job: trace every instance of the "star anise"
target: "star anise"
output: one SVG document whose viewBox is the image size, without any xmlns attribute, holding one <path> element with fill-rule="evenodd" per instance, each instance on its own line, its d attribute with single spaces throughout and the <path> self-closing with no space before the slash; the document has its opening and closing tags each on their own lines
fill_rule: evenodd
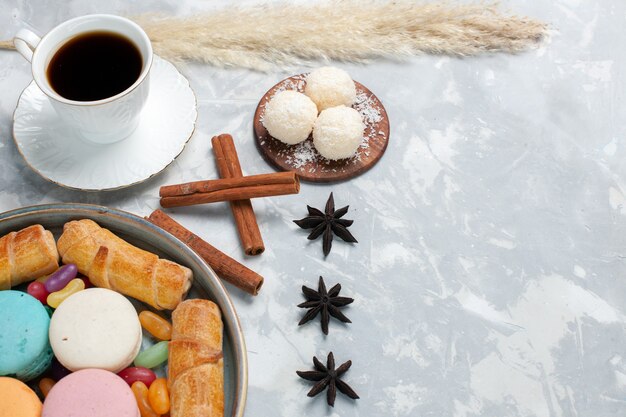
<svg viewBox="0 0 626 417">
<path fill-rule="evenodd" d="M 303 285 L 302 290 L 307 300 L 297 306 L 301 308 L 309 308 L 298 324 L 301 325 L 306 323 L 314 318 L 321 312 L 321 327 L 324 334 L 328 335 L 328 326 L 331 316 L 345 323 L 351 323 L 351 320 L 342 313 L 339 308 L 347 305 L 355 301 L 351 298 L 338 296 L 342 286 L 339 283 L 335 285 L 328 291 L 321 275 L 318 282 L 318 292 Z"/>
<path fill-rule="evenodd" d="M 304 379 L 317 382 L 307 394 L 309 397 L 313 397 L 321 392 L 327 387 L 327 404 L 334 407 L 337 389 L 342 393 L 353 399 L 359 399 L 357 393 L 346 383 L 339 378 L 351 367 L 352 362 L 349 360 L 335 369 L 334 354 L 330 352 L 327 358 L 327 366 L 324 366 L 314 355 L 313 362 L 316 370 L 312 371 L 296 371 L 299 376 Z"/>
<path fill-rule="evenodd" d="M 326 257 L 329 254 L 331 249 L 334 234 L 347 242 L 358 243 L 354 236 L 346 229 L 353 224 L 353 220 L 340 219 L 347 213 L 349 206 L 346 206 L 337 210 L 335 208 L 333 193 L 331 192 L 325 207 L 325 212 L 307 205 L 309 216 L 299 220 L 293 220 L 297 225 L 304 229 L 313 229 L 307 239 L 314 240 L 323 234 L 323 252 Z"/>
</svg>

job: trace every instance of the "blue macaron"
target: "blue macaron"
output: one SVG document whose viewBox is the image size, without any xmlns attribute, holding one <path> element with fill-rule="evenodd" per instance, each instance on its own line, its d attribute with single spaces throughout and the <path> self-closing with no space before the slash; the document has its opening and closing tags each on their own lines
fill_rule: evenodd
<svg viewBox="0 0 626 417">
<path fill-rule="evenodd" d="M 41 302 L 24 292 L 10 290 L 0 291 L 0 376 L 12 376 L 24 381 L 32 380 L 42 374 L 50 365 L 53 355 L 48 336 L 50 317 Z"/>
</svg>

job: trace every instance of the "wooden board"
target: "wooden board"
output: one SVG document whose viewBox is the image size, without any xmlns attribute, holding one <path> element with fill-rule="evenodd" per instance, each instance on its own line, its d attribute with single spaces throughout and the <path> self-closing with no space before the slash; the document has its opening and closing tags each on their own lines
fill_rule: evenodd
<svg viewBox="0 0 626 417">
<path fill-rule="evenodd" d="M 336 161 L 329 160 L 321 156 L 314 148 L 311 136 L 302 143 L 295 145 L 287 145 L 269 135 L 262 122 L 266 104 L 278 91 L 289 90 L 304 91 L 306 74 L 300 74 L 283 80 L 270 89 L 261 99 L 257 107 L 254 117 L 254 131 L 256 144 L 264 158 L 277 169 L 287 171 L 296 171 L 301 180 L 313 182 L 336 182 L 350 179 L 363 173 L 375 165 L 385 152 L 388 142 L 390 129 L 388 116 L 385 109 L 379 99 L 363 85 L 355 81 L 357 96 L 357 103 L 353 106 L 362 116 L 366 126 L 363 142 L 354 157 Z"/>
</svg>

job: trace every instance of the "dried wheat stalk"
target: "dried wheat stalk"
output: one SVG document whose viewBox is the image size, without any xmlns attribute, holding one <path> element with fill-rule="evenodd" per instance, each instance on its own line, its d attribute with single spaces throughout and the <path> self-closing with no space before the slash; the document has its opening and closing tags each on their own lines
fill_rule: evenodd
<svg viewBox="0 0 626 417">
<path fill-rule="evenodd" d="M 278 5 L 243 8 L 232 7 L 199 16 L 184 18 L 164 18 L 145 16 L 136 19 L 152 38 L 156 52 L 171 59 L 188 59 L 224 66 L 232 65 L 265 70 L 272 65 L 302 64 L 305 60 L 326 59 L 350 61 L 365 61 L 375 58 L 401 58 L 423 53 L 470 55 L 494 51 L 518 52 L 537 44 L 546 33 L 546 24 L 529 19 L 499 14 L 496 4 L 418 4 L 408 1 L 367 1 L 343 0 L 307 6 L 297 5 Z"/>
<path fill-rule="evenodd" d="M 486 52 L 519 52 L 538 44 L 547 33 L 547 25 L 537 20 L 500 13 L 496 3 L 457 4 L 453 3 L 418 3 L 408 0 L 385 1 L 379 0 L 329 0 L 311 5 L 280 4 L 246 7 L 229 7 L 189 17 L 142 15 L 134 18 L 148 33 L 157 54 L 174 61 L 191 60 L 222 66 L 237 66 L 263 70 L 276 66 L 304 64 L 312 60 L 334 60 L 364 62 L 377 58 L 400 59 L 423 53 L 446 54 L 461 56 L 475 55 Z"/>
</svg>

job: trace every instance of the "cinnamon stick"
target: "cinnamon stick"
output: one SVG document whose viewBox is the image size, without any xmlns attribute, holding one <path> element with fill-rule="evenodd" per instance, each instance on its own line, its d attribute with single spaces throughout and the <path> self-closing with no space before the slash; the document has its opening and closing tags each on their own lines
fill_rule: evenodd
<svg viewBox="0 0 626 417">
<path fill-rule="evenodd" d="M 162 211 L 157 209 L 146 219 L 170 233 L 193 249 L 200 257 L 206 261 L 221 278 L 242 290 L 252 295 L 257 295 L 259 290 L 263 283 L 263 277 L 230 257 L 214 247 L 184 227 Z"/>
<path fill-rule="evenodd" d="M 250 199 L 244 199 L 230 202 L 231 209 L 236 223 L 241 242 L 247 255 L 260 255 L 265 249 L 258 225 Z M 243 176 L 232 136 L 227 134 L 222 134 L 212 138 L 213 151 L 216 157 L 216 161 L 219 173 L 222 178 L 234 178 Z"/>
<path fill-rule="evenodd" d="M 187 206 L 201 204 L 226 201 L 235 201 L 260 197 L 273 196 L 298 193 L 298 184 L 272 184 L 268 185 L 251 186 L 220 190 L 214 192 L 200 193 L 178 196 L 168 197 L 164 197 L 160 199 L 161 206 L 166 208 L 173 207 Z"/>
<path fill-rule="evenodd" d="M 159 191 L 160 197 L 171 197 L 187 195 L 198 193 L 209 193 L 237 188 L 254 186 L 283 185 L 287 188 L 292 188 L 298 189 L 299 181 L 295 172 L 276 172 L 278 173 L 263 174 L 231 178 L 225 178 L 214 180 L 197 181 L 179 184 L 162 186 Z"/>
</svg>

